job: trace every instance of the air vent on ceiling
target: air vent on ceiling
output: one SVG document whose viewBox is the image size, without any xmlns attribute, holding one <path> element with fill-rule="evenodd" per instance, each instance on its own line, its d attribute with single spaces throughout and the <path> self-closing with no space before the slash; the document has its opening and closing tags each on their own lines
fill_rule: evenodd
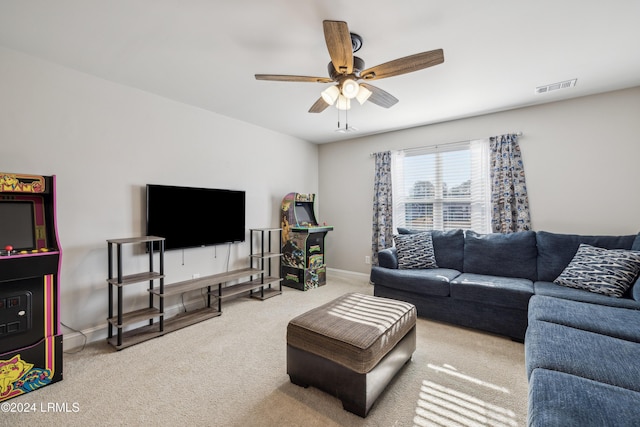
<svg viewBox="0 0 640 427">
<path fill-rule="evenodd" d="M 561 89 L 565 89 L 573 87 L 576 85 L 577 79 L 569 80 L 557 83 L 536 87 L 535 92 L 537 94 L 542 94 Z"/>
</svg>

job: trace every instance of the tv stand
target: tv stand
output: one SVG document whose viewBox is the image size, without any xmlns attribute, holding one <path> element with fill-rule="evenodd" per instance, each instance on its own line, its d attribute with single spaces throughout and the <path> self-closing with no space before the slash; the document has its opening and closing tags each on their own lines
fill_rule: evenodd
<svg viewBox="0 0 640 427">
<path fill-rule="evenodd" d="M 251 251 L 249 267 L 168 284 L 164 284 L 164 238 L 151 236 L 108 240 L 109 258 L 109 327 L 108 342 L 119 350 L 180 329 L 222 315 L 222 301 L 244 294 L 262 300 L 281 294 L 281 287 L 275 288 L 273 285 L 281 281 L 280 277 L 272 277 L 270 260 L 282 256 L 278 253 L 271 253 L 271 233 L 281 229 L 251 229 Z M 152 247 L 153 242 L 160 242 L 159 259 L 159 272 L 154 272 L 154 250 L 149 250 L 149 271 L 126 276 L 122 275 L 122 245 L 140 243 L 144 243 Z M 180 295 L 186 292 L 206 288 L 207 294 L 206 307 L 183 313 L 165 319 L 164 302 L 165 297 Z M 123 288 L 127 285 L 149 281 L 149 307 L 125 313 L 123 309 Z M 261 251 L 253 254 L 254 233 L 261 233 Z M 125 326 L 148 321 L 147 325 L 124 331 Z M 113 286 L 117 288 L 117 311 L 114 315 Z M 112 254 L 114 246 L 117 250 L 117 256 L 115 262 Z M 265 249 L 265 233 L 268 233 L 268 245 Z M 254 260 L 258 260 L 258 266 L 253 268 Z M 114 325 L 117 330 L 117 335 L 112 334 Z M 158 308 L 154 304 L 157 298 Z M 117 268 L 117 276 L 113 271 Z M 225 285 L 235 281 L 238 283 Z"/>
</svg>

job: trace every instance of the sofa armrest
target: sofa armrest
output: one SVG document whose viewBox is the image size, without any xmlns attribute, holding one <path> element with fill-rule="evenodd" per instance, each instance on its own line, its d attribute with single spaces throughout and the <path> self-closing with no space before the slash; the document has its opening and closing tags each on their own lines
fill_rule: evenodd
<svg viewBox="0 0 640 427">
<path fill-rule="evenodd" d="M 395 247 L 384 249 L 378 252 L 378 263 L 380 267 L 392 269 L 397 269 L 398 267 L 397 251 Z"/>
</svg>

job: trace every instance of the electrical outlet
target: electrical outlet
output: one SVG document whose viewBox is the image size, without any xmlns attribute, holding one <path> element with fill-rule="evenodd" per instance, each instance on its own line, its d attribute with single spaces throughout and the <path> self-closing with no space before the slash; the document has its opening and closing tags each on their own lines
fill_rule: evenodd
<svg viewBox="0 0 640 427">
<path fill-rule="evenodd" d="M 195 273 L 192 275 L 192 279 L 195 279 L 200 278 L 200 274 L 199 273 Z"/>
<path fill-rule="evenodd" d="M 371 263 L 371 259 L 370 256 L 365 256 L 365 264 L 369 264 Z"/>
</svg>

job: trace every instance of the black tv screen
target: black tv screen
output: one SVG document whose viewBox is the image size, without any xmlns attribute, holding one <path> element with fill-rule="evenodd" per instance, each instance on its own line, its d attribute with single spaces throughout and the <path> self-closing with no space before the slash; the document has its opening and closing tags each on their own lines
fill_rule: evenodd
<svg viewBox="0 0 640 427">
<path fill-rule="evenodd" d="M 31 250 L 36 248 L 34 212 L 34 206 L 33 202 L 25 201 L 2 201 L 0 204 L 0 249 L 4 249 L 7 246 L 12 246 L 14 250 Z"/>
<path fill-rule="evenodd" d="M 147 207 L 147 235 L 152 236 L 165 237 L 165 250 L 208 246 L 225 243 L 245 241 L 245 192 L 233 190 L 172 186 L 148 184 L 146 189 Z"/>
</svg>

